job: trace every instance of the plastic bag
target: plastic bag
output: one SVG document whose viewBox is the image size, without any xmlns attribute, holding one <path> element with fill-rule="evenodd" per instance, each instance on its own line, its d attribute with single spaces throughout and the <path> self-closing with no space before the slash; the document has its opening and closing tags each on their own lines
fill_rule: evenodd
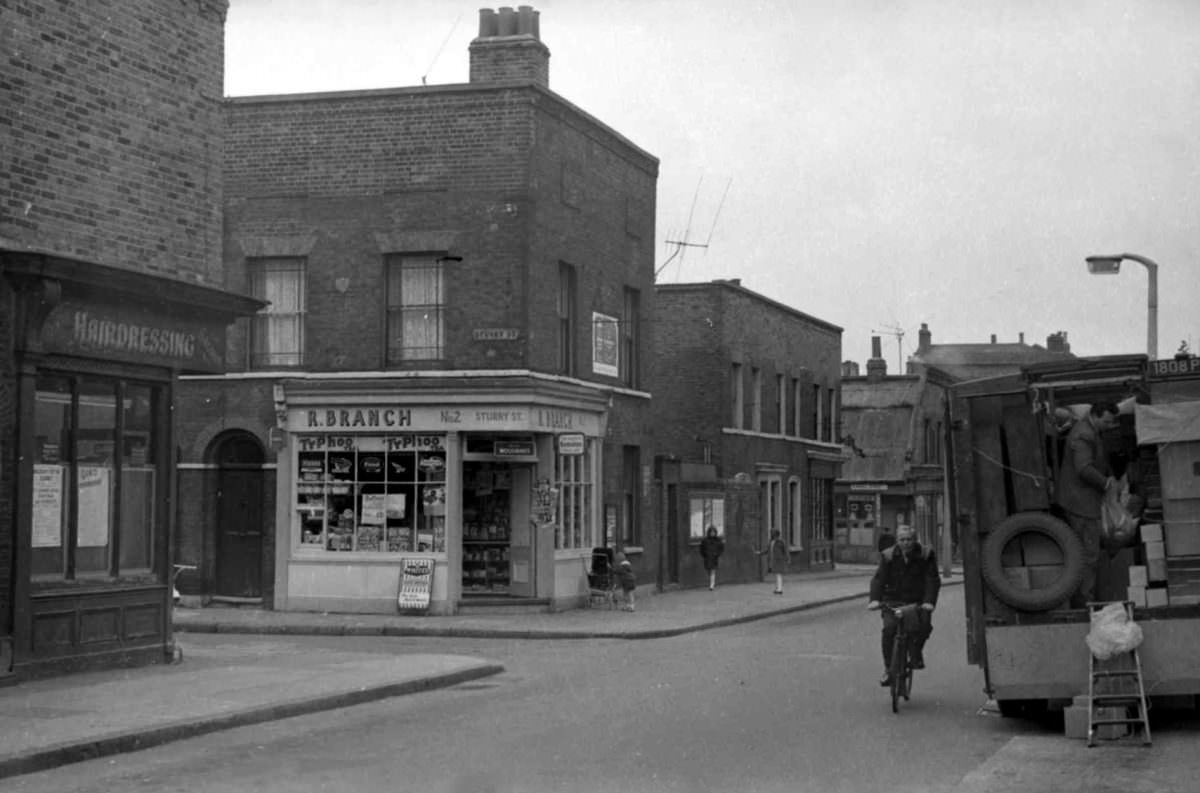
<svg viewBox="0 0 1200 793">
<path fill-rule="evenodd" d="M 1141 628 L 1129 618 L 1122 603 L 1110 603 L 1091 614 L 1091 629 L 1085 640 L 1092 653 L 1097 659 L 1106 660 L 1113 655 L 1130 651 L 1142 644 L 1143 636 Z"/>
<path fill-rule="evenodd" d="M 1132 499 L 1127 479 L 1124 475 L 1106 490 L 1101 506 L 1101 518 L 1102 540 L 1107 549 L 1116 550 L 1133 544 L 1136 538 L 1137 521 L 1128 509 Z"/>
</svg>

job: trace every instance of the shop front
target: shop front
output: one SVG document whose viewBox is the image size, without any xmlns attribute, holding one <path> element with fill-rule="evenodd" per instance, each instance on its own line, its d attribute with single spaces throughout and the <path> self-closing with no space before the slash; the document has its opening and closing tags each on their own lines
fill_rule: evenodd
<svg viewBox="0 0 1200 793">
<path fill-rule="evenodd" d="M 14 312 L 12 413 L 15 474 L 12 478 L 14 546 L 10 649 L 0 655 L 9 661 L 0 672 L 19 679 L 95 668 L 160 662 L 171 656 L 171 532 L 174 503 L 173 407 L 176 378 L 179 371 L 220 371 L 224 365 L 225 326 L 237 316 L 252 313 L 261 303 L 212 288 L 46 255 L 9 252 L 0 261 Z"/>
<path fill-rule="evenodd" d="M 453 614 L 464 604 L 480 598 L 543 599 L 552 608 L 570 607 L 587 592 L 579 560 L 584 552 L 582 527 L 598 525 L 599 472 L 607 402 L 586 390 L 569 399 L 531 392 L 500 393 L 487 401 L 470 401 L 469 391 L 408 392 L 394 385 L 334 394 L 319 385 L 290 381 L 279 386 L 282 446 L 279 455 L 277 526 L 284 535 L 277 544 L 275 606 L 279 610 L 396 613 L 403 571 L 414 559 L 434 568 L 428 599 L 428 613 Z"/>
</svg>

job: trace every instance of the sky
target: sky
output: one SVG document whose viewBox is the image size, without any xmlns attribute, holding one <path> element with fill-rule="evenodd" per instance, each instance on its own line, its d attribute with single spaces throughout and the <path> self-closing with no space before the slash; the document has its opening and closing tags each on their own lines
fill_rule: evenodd
<svg viewBox="0 0 1200 793">
<path fill-rule="evenodd" d="M 540 0 L 540 38 L 550 50 L 550 89 L 659 159 L 655 253 L 659 284 L 739 278 L 744 287 L 843 329 L 842 358 L 865 364 L 877 335 L 891 373 L 916 349 L 920 324 L 927 323 L 934 343 L 1045 342 L 1048 335 L 1064 330 L 1075 355 L 1146 354 L 1151 297 L 1147 267 L 1127 259 L 1117 275 L 1089 275 L 1087 255 L 1133 253 L 1157 263 L 1157 358 L 1171 358 L 1183 341 L 1200 354 L 1200 3 L 1191 0 Z M 226 27 L 225 95 L 240 96 L 464 83 L 468 81 L 468 48 L 487 3 L 452 0 L 231 0 Z"/>
</svg>

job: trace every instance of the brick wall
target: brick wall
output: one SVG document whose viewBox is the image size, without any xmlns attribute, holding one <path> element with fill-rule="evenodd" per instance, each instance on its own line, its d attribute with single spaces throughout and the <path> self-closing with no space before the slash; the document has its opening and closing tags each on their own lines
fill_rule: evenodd
<svg viewBox="0 0 1200 793">
<path fill-rule="evenodd" d="M 16 243 L 91 261 L 192 281 L 219 285 L 220 157 L 222 142 L 223 40 L 226 0 L 93 0 L 69 3 L 46 0 L 16 0 L 0 6 L 0 27 L 5 43 L 0 71 L 0 105 L 12 121 L 5 129 L 5 155 L 0 161 L 0 236 Z"/>
<path fill-rule="evenodd" d="M 745 381 L 744 401 L 747 407 L 744 428 L 750 428 L 750 369 L 760 368 L 762 380 L 762 431 L 778 433 L 777 373 L 786 379 L 787 434 L 791 435 L 793 377 L 801 383 L 801 413 L 807 417 L 814 409 L 810 385 L 837 388 L 840 377 L 841 331 L 824 322 L 740 288 L 717 284 L 660 285 L 657 291 L 655 421 L 661 452 L 679 455 L 683 461 L 700 461 L 704 449 L 696 434 L 709 440 L 714 462 L 721 468 L 721 428 L 732 426 L 731 362 L 742 362 Z"/>
<path fill-rule="evenodd" d="M 0 637 L 12 634 L 13 626 L 13 586 L 15 503 L 13 497 L 15 483 L 14 470 L 17 462 L 15 413 L 16 407 L 16 373 L 13 360 L 13 332 L 12 321 L 15 306 L 12 291 L 4 279 L 0 277 Z M 8 670 L 0 663 L 0 676 Z"/>
</svg>

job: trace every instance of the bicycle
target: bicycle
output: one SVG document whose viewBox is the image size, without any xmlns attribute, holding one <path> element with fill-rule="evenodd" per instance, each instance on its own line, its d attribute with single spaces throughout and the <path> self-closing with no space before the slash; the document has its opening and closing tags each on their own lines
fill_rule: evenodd
<svg viewBox="0 0 1200 793">
<path fill-rule="evenodd" d="M 914 613 L 921 607 L 919 603 L 884 603 L 878 608 L 889 608 L 897 619 L 897 628 L 893 644 L 889 669 L 891 704 L 893 714 L 899 712 L 899 701 L 902 697 L 906 701 L 910 701 L 914 668 L 912 664 L 910 642 L 906 624 L 907 616 Z"/>
</svg>

